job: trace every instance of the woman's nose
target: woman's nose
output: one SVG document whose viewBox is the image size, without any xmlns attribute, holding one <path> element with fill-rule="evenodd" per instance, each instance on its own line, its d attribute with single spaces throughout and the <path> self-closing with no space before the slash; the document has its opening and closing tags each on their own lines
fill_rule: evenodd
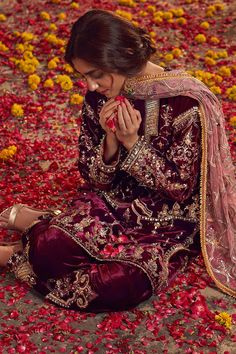
<svg viewBox="0 0 236 354">
<path fill-rule="evenodd" d="M 98 88 L 98 84 L 92 80 L 91 79 L 87 79 L 88 90 L 90 91 L 94 91 Z"/>
</svg>

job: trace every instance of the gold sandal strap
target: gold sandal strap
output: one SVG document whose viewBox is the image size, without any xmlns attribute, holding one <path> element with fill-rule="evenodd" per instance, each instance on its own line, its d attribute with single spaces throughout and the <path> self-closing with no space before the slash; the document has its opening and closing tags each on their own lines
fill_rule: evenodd
<svg viewBox="0 0 236 354">
<path fill-rule="evenodd" d="M 21 208 L 25 206 L 22 204 L 18 204 L 14 205 L 11 209 L 11 210 L 8 221 L 8 227 L 14 227 L 15 225 L 15 220 L 18 213 Z"/>
</svg>

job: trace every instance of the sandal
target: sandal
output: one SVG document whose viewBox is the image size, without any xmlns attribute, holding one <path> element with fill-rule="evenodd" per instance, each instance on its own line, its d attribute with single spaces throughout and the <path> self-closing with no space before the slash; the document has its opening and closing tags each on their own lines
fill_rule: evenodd
<svg viewBox="0 0 236 354">
<path fill-rule="evenodd" d="M 42 212 L 42 215 L 46 213 L 54 215 L 57 215 L 61 213 L 61 211 L 59 210 L 53 210 L 51 209 L 45 210 L 34 208 L 24 204 L 16 204 L 11 207 L 9 207 L 1 212 L 0 215 L 0 225 L 2 222 L 6 224 L 6 225 L 3 226 L 4 228 L 12 230 L 16 230 L 15 225 L 15 223 L 16 217 L 19 211 L 24 207 L 34 211 L 38 211 Z M 6 214 L 7 214 L 7 216 L 3 215 Z M 1 218 L 3 219 L 1 222 Z"/>
</svg>

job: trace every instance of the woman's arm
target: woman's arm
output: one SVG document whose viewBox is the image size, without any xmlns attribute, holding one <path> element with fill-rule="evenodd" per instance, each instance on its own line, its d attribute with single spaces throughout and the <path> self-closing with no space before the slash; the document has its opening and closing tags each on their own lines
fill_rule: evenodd
<svg viewBox="0 0 236 354">
<path fill-rule="evenodd" d="M 193 107 L 175 118 L 173 122 L 171 143 L 165 155 L 160 154 L 154 146 L 146 141 L 144 137 L 140 137 L 136 144 L 133 146 L 124 162 L 121 164 L 121 168 L 127 172 L 143 185 L 151 189 L 156 190 L 162 193 L 166 196 L 177 201 L 183 201 L 189 197 L 196 185 L 199 175 L 199 168 L 201 152 L 201 145 L 200 122 L 199 118 L 198 107 Z"/>
<path fill-rule="evenodd" d="M 82 110 L 82 121 L 79 139 L 79 159 L 78 166 L 82 177 L 93 186 L 102 189 L 109 189 L 118 167 L 119 159 L 119 143 L 112 132 L 107 134 L 102 128 L 99 122 L 99 118 L 96 107 L 95 107 L 92 93 L 88 93 L 85 98 Z"/>
</svg>

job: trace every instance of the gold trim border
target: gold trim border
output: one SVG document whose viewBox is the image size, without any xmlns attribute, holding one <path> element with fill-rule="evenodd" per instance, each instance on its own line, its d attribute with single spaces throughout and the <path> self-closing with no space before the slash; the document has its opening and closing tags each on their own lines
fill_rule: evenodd
<svg viewBox="0 0 236 354">
<path fill-rule="evenodd" d="M 202 148 L 202 158 L 201 165 L 200 188 L 200 240 L 202 253 L 207 271 L 210 276 L 213 280 L 219 289 L 231 296 L 236 297 L 236 292 L 223 284 L 218 280 L 216 278 L 212 269 L 210 262 L 208 258 L 206 246 L 206 200 L 207 178 L 207 136 L 206 119 L 204 110 L 202 105 L 200 105 L 199 110 L 202 134 L 201 133 L 202 141 L 201 140 Z"/>
</svg>

